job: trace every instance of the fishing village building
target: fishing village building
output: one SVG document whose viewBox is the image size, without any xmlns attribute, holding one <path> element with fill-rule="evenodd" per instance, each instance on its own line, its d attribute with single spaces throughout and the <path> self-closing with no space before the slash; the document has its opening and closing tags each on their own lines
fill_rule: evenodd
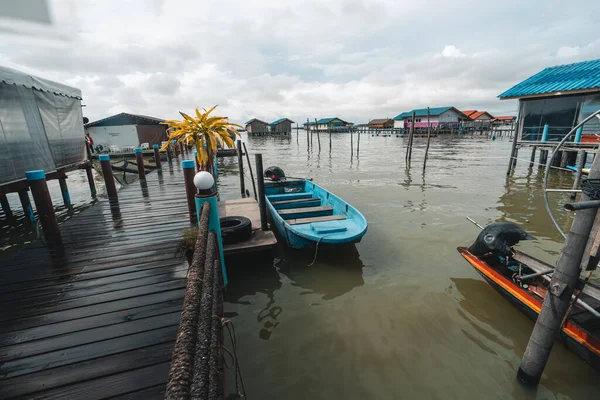
<svg viewBox="0 0 600 400">
<path fill-rule="evenodd" d="M 90 134 L 94 142 L 94 150 L 98 152 L 131 150 L 136 147 L 140 146 L 144 148 L 148 148 L 155 144 L 161 145 L 167 138 L 167 126 L 162 124 L 163 119 L 142 115 L 125 113 L 121 113 L 97 121 L 91 122 L 85 125 L 86 132 Z"/>
<path fill-rule="evenodd" d="M 270 124 L 264 121 L 260 120 L 256 118 L 254 118 L 246 122 L 245 128 L 249 135 L 264 135 L 270 133 Z"/>
<path fill-rule="evenodd" d="M 284 135 L 288 135 L 291 134 L 293 121 L 287 118 L 282 118 L 275 121 L 271 122 L 270 126 L 270 130 L 272 134 Z"/>
<path fill-rule="evenodd" d="M 490 121 L 494 119 L 493 115 L 492 115 L 486 111 L 470 110 L 466 110 L 461 112 L 466 115 L 471 121 L 476 121 L 481 122 L 486 121 Z"/>
<path fill-rule="evenodd" d="M 429 123 L 432 128 L 456 128 L 460 122 L 468 119 L 468 117 L 455 107 L 449 106 L 444 107 L 439 107 L 429 108 Z M 399 114 L 394 119 L 394 128 L 401 129 L 408 129 L 411 125 L 413 112 L 415 115 L 415 119 L 414 124 L 415 128 L 427 128 L 428 124 L 428 108 L 421 108 Z"/>
<path fill-rule="evenodd" d="M 600 108 L 600 59 L 546 68 L 497 96 L 502 100 L 519 99 L 519 114 L 509 169 L 516 164 L 517 151 L 523 147 L 533 147 L 532 163 L 535 157 L 536 147 L 541 150 L 540 163 L 544 165 L 549 152 L 578 124 Z M 568 159 L 575 155 L 579 149 L 594 151 L 600 143 L 600 120 L 594 119 L 584 125 L 572 138 L 568 139 L 564 153 L 573 153 L 568 157 L 564 157 L 560 164 L 566 164 Z"/>
<path fill-rule="evenodd" d="M 387 118 L 389 119 L 374 119 L 370 121 L 369 120 L 368 126 L 369 128 L 376 129 L 389 129 L 394 128 L 394 121 L 395 120 Z"/>
<path fill-rule="evenodd" d="M 336 132 L 348 132 L 349 128 L 353 126 L 353 124 L 349 122 L 343 120 L 337 117 L 331 117 L 327 118 L 324 118 L 317 120 L 316 125 L 318 131 L 322 131 L 327 132 L 327 131 Z"/>
</svg>

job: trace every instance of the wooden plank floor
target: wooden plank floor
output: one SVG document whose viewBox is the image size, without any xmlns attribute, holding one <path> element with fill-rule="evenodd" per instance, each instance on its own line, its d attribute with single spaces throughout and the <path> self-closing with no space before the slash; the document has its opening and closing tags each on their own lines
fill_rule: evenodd
<svg viewBox="0 0 600 400">
<path fill-rule="evenodd" d="M 240 199 L 219 201 L 219 213 L 220 217 L 231 216 L 244 216 L 250 219 L 252 224 L 252 233 L 249 239 L 244 241 L 232 244 L 224 245 L 224 256 L 242 253 L 264 251 L 273 248 L 277 243 L 277 239 L 272 231 L 262 231 L 261 227 L 259 206 L 256 200 L 252 198 L 244 198 Z"/>
<path fill-rule="evenodd" d="M 66 251 L 50 253 L 39 241 L 28 245 L 23 251 L 9 259 L 0 259 L 0 398 L 54 399 L 157 398 L 163 397 L 173 345 L 178 327 L 186 280 L 187 264 L 176 258 L 174 253 L 183 229 L 189 225 L 183 177 L 178 161 L 170 168 L 164 164 L 162 174 L 157 171 L 147 175 L 146 186 L 139 181 L 119 190 L 119 209 L 112 208 L 106 198 L 60 226 Z"/>
</svg>

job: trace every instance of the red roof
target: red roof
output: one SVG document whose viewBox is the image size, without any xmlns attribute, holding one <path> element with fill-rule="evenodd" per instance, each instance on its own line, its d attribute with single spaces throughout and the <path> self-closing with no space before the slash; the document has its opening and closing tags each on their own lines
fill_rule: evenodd
<svg viewBox="0 0 600 400">
<path fill-rule="evenodd" d="M 466 110 L 461 112 L 466 115 L 468 117 L 470 117 L 470 115 L 475 113 L 478 111 L 476 110 Z"/>
<path fill-rule="evenodd" d="M 496 116 L 495 119 L 498 120 L 510 120 L 508 121 L 513 120 L 517 118 L 514 116 Z"/>
<path fill-rule="evenodd" d="M 489 115 L 490 119 L 491 119 L 494 117 L 486 111 L 478 111 L 468 116 L 473 120 L 476 120 L 485 114 Z"/>
</svg>

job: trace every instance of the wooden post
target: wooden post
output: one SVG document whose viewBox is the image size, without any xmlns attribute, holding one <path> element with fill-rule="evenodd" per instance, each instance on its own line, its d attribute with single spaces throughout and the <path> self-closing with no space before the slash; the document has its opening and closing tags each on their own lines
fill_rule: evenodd
<svg viewBox="0 0 600 400">
<path fill-rule="evenodd" d="M 190 221 L 194 224 L 197 220 L 196 211 L 196 205 L 195 196 L 197 193 L 197 189 L 194 184 L 195 168 L 195 164 L 194 160 L 185 160 L 180 164 L 183 170 L 185 190 L 186 190 L 186 196 Z"/>
<path fill-rule="evenodd" d="M 535 163 L 535 159 L 537 147 L 535 146 L 533 146 L 532 149 L 530 161 L 529 168 L 531 168 L 533 167 Z"/>
<path fill-rule="evenodd" d="M 154 144 L 153 147 L 154 154 L 156 167 L 157 169 L 161 169 L 162 167 L 161 162 L 159 149 L 159 145 L 158 144 Z"/>
<path fill-rule="evenodd" d="M 307 119 L 306 131 L 307 139 L 307 149 L 311 148 L 310 147 L 310 123 L 308 117 Z"/>
<path fill-rule="evenodd" d="M 425 154 L 424 159 L 423 169 L 427 168 L 426 167 L 428 152 L 430 145 L 431 132 L 430 125 L 430 109 L 428 106 L 427 111 L 427 142 Z"/>
<path fill-rule="evenodd" d="M 0 205 L 7 219 L 13 218 L 13 214 L 9 203 L 7 198 L 5 194 L 0 194 Z"/>
<path fill-rule="evenodd" d="M 66 180 L 66 175 L 63 177 L 58 178 L 59 184 L 60 189 L 64 204 L 68 208 L 72 206 L 69 192 Z"/>
<path fill-rule="evenodd" d="M 320 154 L 321 148 L 320 135 L 318 130 L 317 132 L 318 144 L 318 148 Z M 317 121 L 317 120 L 316 118 L 315 121 L 315 125 Z"/>
<path fill-rule="evenodd" d="M 577 166 L 577 171 L 575 177 L 575 178 L 572 189 L 574 190 L 578 190 L 580 185 L 582 174 L 582 169 L 584 168 L 587 158 L 587 154 L 585 150 L 580 150 L 578 151 Z M 571 199 L 575 199 L 577 194 L 576 192 L 573 192 L 570 196 Z"/>
<path fill-rule="evenodd" d="M 237 140 L 237 149 L 238 163 L 240 179 L 240 187 L 242 198 L 245 198 L 245 185 L 244 176 L 243 157 L 242 144 L 241 140 Z"/>
<path fill-rule="evenodd" d="M 36 219 L 36 218 L 33 211 L 28 193 L 28 189 L 23 189 L 18 192 L 19 197 L 23 210 L 24 214 L 31 223 L 35 223 Z"/>
<path fill-rule="evenodd" d="M 412 114 L 410 129 L 407 144 L 407 150 L 406 155 L 405 157 L 406 161 L 410 163 L 411 158 L 412 144 L 412 140 L 414 132 L 414 126 L 416 113 L 414 111 Z"/>
<path fill-rule="evenodd" d="M 561 168 L 566 168 L 569 155 L 569 152 L 567 151 L 562 151 L 560 165 Z"/>
<path fill-rule="evenodd" d="M 555 341 L 559 334 L 563 320 L 571 303 L 572 296 L 579 283 L 580 266 L 589 236 L 592 229 L 597 212 L 596 207 L 577 211 L 552 276 L 548 291 L 545 295 L 541 311 L 537 319 L 518 372 L 517 377 L 523 383 L 535 385 L 539 382 Z M 589 179 L 600 179 L 600 163 L 595 160 L 589 174 Z M 581 201 L 589 200 L 588 195 L 582 194 Z"/>
<path fill-rule="evenodd" d="M 297 124 L 296 128 L 297 132 L 296 136 L 297 140 L 297 144 L 299 144 L 299 125 L 300 124 L 296 123 Z"/>
<path fill-rule="evenodd" d="M 360 136 L 361 130 L 359 129 L 361 128 L 357 129 L 357 157 L 358 157 L 360 149 Z"/>
<path fill-rule="evenodd" d="M 244 142 L 243 145 L 244 151 L 248 165 L 249 173 L 250 171 L 251 181 L 252 183 L 255 200 L 257 200 L 257 191 L 253 173 L 252 166 L 250 160 L 248 151 Z"/>
<path fill-rule="evenodd" d="M 515 132 L 512 145 L 510 156 L 509 163 L 506 175 L 508 176 L 514 167 L 516 167 L 516 157 L 518 153 L 517 148 L 517 140 L 518 134 Z M 515 126 L 518 127 L 518 124 Z"/>
<path fill-rule="evenodd" d="M 102 173 L 104 177 L 105 185 L 107 193 L 109 199 L 118 199 L 116 187 L 113 176 L 112 171 L 110 160 L 110 155 L 103 154 L 98 157 L 101 165 Z"/>
<path fill-rule="evenodd" d="M 26 176 L 35 202 L 38 215 L 44 234 L 45 240 L 49 248 L 55 248 L 62 245 L 62 240 L 54 209 L 46 181 L 46 177 L 43 170 L 26 171 Z"/>
<path fill-rule="evenodd" d="M 258 191 L 258 199 L 260 215 L 261 225 L 261 229 L 264 231 L 268 230 L 267 217 L 266 205 L 265 200 L 265 195 L 264 176 L 262 154 L 258 153 L 259 154 L 255 154 L 256 167 L 257 171 Z"/>
<path fill-rule="evenodd" d="M 144 181 L 145 177 L 144 161 L 143 157 L 142 150 L 141 148 L 135 148 L 134 151 L 136 158 L 138 173 L 139 179 Z"/>
<path fill-rule="evenodd" d="M 353 131 L 350 126 L 349 128 L 348 126 L 349 134 L 350 132 L 351 142 L 351 157 L 353 154 Z"/>
<path fill-rule="evenodd" d="M 540 168 L 545 168 L 547 163 L 548 155 L 548 150 L 540 150 L 540 154 L 538 166 Z"/>
<path fill-rule="evenodd" d="M 95 198 L 97 194 L 97 190 L 95 184 L 95 182 L 93 176 L 91 163 L 90 165 L 88 161 L 85 167 L 86 173 L 87 178 L 91 194 L 91 196 Z"/>
<path fill-rule="evenodd" d="M 171 145 L 169 144 L 166 149 L 167 156 L 167 160 L 169 164 L 172 164 L 173 156 L 171 149 Z"/>
</svg>

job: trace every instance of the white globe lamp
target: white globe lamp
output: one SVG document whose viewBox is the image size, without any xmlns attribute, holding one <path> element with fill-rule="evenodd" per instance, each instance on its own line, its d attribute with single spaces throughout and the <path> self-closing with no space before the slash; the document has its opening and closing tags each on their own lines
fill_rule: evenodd
<svg viewBox="0 0 600 400">
<path fill-rule="evenodd" d="M 210 190 L 213 188 L 215 180 L 211 173 L 204 171 L 199 171 L 194 177 L 193 181 L 195 186 L 201 191 L 205 191 Z"/>
</svg>

